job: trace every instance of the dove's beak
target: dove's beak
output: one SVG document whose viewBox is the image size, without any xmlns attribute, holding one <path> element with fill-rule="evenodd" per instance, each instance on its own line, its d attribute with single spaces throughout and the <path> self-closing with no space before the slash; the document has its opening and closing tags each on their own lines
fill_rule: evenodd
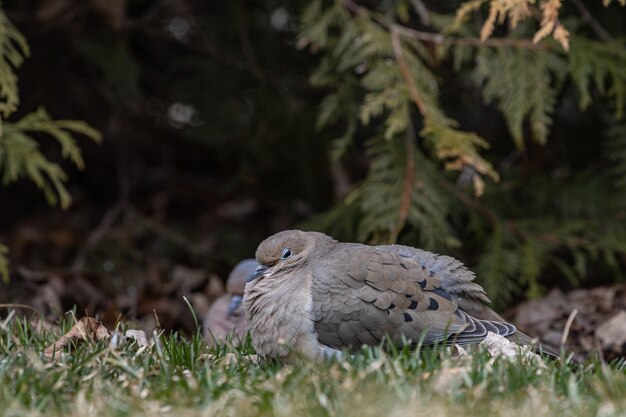
<svg viewBox="0 0 626 417">
<path fill-rule="evenodd" d="M 264 265 L 259 265 L 251 275 L 247 278 L 246 282 L 251 282 L 258 278 L 259 277 L 264 274 L 268 267 Z"/>
<path fill-rule="evenodd" d="M 228 317 L 231 317 L 240 305 L 241 305 L 243 297 L 240 295 L 233 295 L 231 298 L 228 308 L 228 314 L 227 312 Z"/>
</svg>

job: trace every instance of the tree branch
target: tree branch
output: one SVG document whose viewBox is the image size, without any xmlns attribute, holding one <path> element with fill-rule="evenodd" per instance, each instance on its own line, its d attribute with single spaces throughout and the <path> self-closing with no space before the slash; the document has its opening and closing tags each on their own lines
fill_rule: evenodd
<svg viewBox="0 0 626 417">
<path fill-rule="evenodd" d="M 575 5 L 584 21 L 591 26 L 600 39 L 606 42 L 612 41 L 613 37 L 607 32 L 593 16 L 586 7 L 581 0 L 573 0 L 574 5 Z"/>
<path fill-rule="evenodd" d="M 534 44 L 531 40 L 525 39 L 503 38 L 490 38 L 483 40 L 476 38 L 447 37 L 439 33 L 419 31 L 390 21 L 383 15 L 374 14 L 368 9 L 357 4 L 351 0 L 343 0 L 342 3 L 346 9 L 359 16 L 364 16 L 370 14 L 376 22 L 390 30 L 395 30 L 404 36 L 410 37 L 421 41 L 439 45 L 446 44 L 465 46 L 513 47 L 515 48 L 538 49 L 545 48 L 545 45 Z"/>
</svg>

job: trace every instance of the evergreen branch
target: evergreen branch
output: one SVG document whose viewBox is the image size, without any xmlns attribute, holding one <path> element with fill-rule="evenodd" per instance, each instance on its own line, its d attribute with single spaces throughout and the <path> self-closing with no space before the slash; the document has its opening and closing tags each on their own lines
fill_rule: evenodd
<svg viewBox="0 0 626 417">
<path fill-rule="evenodd" d="M 371 15 L 379 24 L 391 31 L 396 31 L 404 36 L 416 39 L 425 42 L 440 45 L 475 46 L 485 46 L 499 48 L 506 47 L 534 49 L 543 49 L 548 46 L 536 44 L 527 39 L 503 38 L 488 38 L 483 40 L 479 38 L 466 38 L 445 36 L 439 33 L 427 32 L 421 31 L 407 27 L 391 21 L 387 16 L 373 12 L 366 8 L 357 4 L 351 0 L 342 0 L 342 4 L 353 13 L 359 16 Z"/>
<path fill-rule="evenodd" d="M 406 131 L 405 137 L 406 159 L 401 197 L 401 201 L 399 211 L 399 220 L 390 235 L 390 243 L 396 243 L 399 235 L 406 223 L 408 216 L 414 188 L 415 176 L 415 152 L 414 145 L 415 139 L 415 134 L 412 123 Z"/>
<path fill-rule="evenodd" d="M 548 46 L 535 44 L 530 40 L 526 39 L 506 38 L 489 38 L 482 40 L 479 38 L 466 38 L 445 36 L 438 33 L 420 31 L 401 25 L 395 23 L 389 26 L 394 26 L 402 35 L 426 42 L 441 45 L 472 46 L 484 46 L 498 48 L 508 48 L 543 49 Z"/>
<path fill-rule="evenodd" d="M 392 26 L 390 32 L 391 42 L 396 60 L 398 63 L 403 77 L 406 83 L 410 97 L 416 105 L 423 117 L 427 117 L 427 111 L 423 101 L 421 99 L 407 63 L 406 63 L 400 42 L 398 30 Z"/>
<path fill-rule="evenodd" d="M 52 120 L 46 111 L 41 108 L 14 123 L 4 123 L 4 133 L 0 142 L 0 171 L 3 171 L 2 180 L 5 185 L 17 180 L 21 177 L 27 177 L 35 183 L 43 192 L 49 204 L 53 205 L 60 204 L 62 208 L 67 208 L 71 203 L 71 197 L 64 184 L 67 180 L 67 175 L 57 163 L 49 161 L 39 148 L 38 142 L 27 133 L 41 133 L 49 135 L 60 144 L 63 158 L 68 159 L 81 170 L 84 166 L 81 151 L 71 134 L 82 134 L 97 142 L 101 140 L 100 133 L 83 122 L 68 120 Z"/>
<path fill-rule="evenodd" d="M 574 37 L 572 41 L 572 48 L 568 56 L 569 64 L 569 72 L 580 93 L 579 107 L 584 110 L 592 101 L 590 85 L 592 82 L 600 94 L 614 98 L 615 118 L 620 119 L 623 113 L 623 109 L 626 102 L 626 52 L 621 41 L 605 42 L 595 41 L 581 37 Z"/>
<path fill-rule="evenodd" d="M 24 36 L 5 15 L 4 11 L 0 9 L 0 112 L 5 119 L 7 117 L 16 110 L 19 104 L 19 98 L 17 81 L 17 77 L 14 72 L 14 69 L 19 68 L 30 54 L 30 50 Z"/>
</svg>

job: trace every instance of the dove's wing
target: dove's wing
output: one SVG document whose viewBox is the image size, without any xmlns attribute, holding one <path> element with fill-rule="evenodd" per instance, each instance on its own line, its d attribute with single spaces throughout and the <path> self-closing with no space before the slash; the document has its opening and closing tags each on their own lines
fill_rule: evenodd
<svg viewBox="0 0 626 417">
<path fill-rule="evenodd" d="M 423 266 L 428 270 L 434 272 L 440 280 L 442 289 L 454 297 L 461 310 L 478 319 L 500 322 L 506 322 L 503 318 L 485 304 L 491 302 L 483 288 L 474 281 L 476 275 L 459 261 L 454 258 L 402 245 L 382 245 L 377 247 L 396 253 L 404 258 L 409 258 Z"/>
<path fill-rule="evenodd" d="M 407 339 L 415 343 L 424 335 L 424 343 L 430 343 L 451 340 L 461 344 L 477 343 L 484 339 L 488 330 L 498 333 L 509 333 L 509 327 L 500 329 L 489 323 L 487 329 L 482 321 L 473 318 L 459 309 L 456 299 L 443 287 L 441 277 L 434 271 L 408 257 L 404 257 L 383 247 L 373 247 L 355 244 L 338 244 L 333 252 L 328 254 L 313 266 L 312 305 L 315 327 L 320 343 L 335 348 L 357 348 L 364 344 L 369 345 L 380 343 L 387 334 L 394 343 L 401 344 Z"/>
<path fill-rule="evenodd" d="M 490 302 L 483 288 L 474 281 L 476 275 L 459 261 L 449 256 L 439 255 L 423 250 L 401 245 L 382 245 L 378 247 L 398 254 L 402 257 L 411 259 L 435 274 L 440 280 L 441 288 L 452 296 L 457 302 L 460 310 L 474 318 L 479 319 L 488 330 L 493 332 L 493 326 L 498 327 L 498 333 L 517 343 L 531 346 L 548 354 L 558 357 L 559 353 L 546 346 L 541 345 L 534 339 L 521 332 L 485 304 Z"/>
</svg>

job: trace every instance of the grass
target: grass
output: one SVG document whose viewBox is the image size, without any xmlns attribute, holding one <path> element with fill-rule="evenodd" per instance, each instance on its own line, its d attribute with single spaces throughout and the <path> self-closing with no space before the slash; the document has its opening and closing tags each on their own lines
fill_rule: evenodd
<svg viewBox="0 0 626 417">
<path fill-rule="evenodd" d="M 138 415 L 181 416 L 249 416 L 266 415 L 289 416 L 441 416 L 456 415 L 489 416 L 610 416 L 626 414 L 626 371 L 623 363 L 605 365 L 598 363 L 572 367 L 552 361 L 513 361 L 492 357 L 480 350 L 460 359 L 442 351 L 428 351 L 418 354 L 405 350 L 389 353 L 367 348 L 347 361 L 316 364 L 283 365 L 275 363 L 258 364 L 245 357 L 253 351 L 249 344 L 236 349 L 224 345 L 209 349 L 198 336 L 190 339 L 173 334 L 156 338 L 152 348 L 140 348 L 132 342 L 123 342 L 115 348 L 105 342 L 81 344 L 57 361 L 43 360 L 43 349 L 71 327 L 71 323 L 62 323 L 59 329 L 39 331 L 28 321 L 14 316 L 0 320 L 0 416 L 131 416 Z M 228 361 L 227 357 L 237 357 L 236 361 Z"/>
</svg>

